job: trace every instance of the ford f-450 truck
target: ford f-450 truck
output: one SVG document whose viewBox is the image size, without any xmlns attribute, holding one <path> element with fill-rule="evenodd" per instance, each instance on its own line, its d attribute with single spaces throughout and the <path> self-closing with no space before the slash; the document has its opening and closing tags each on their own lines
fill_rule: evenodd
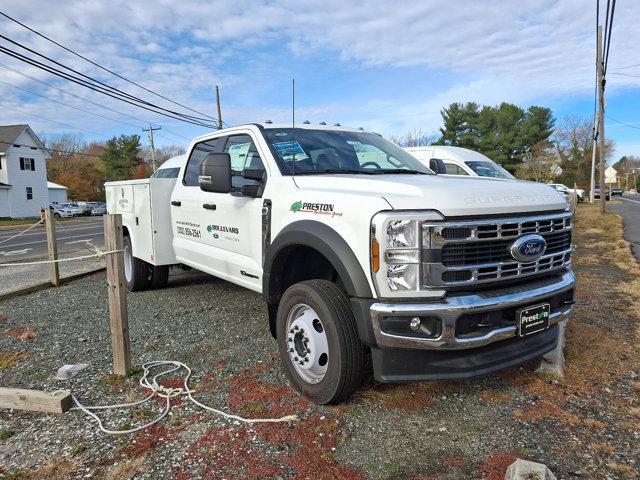
<svg viewBox="0 0 640 480">
<path fill-rule="evenodd" d="M 359 386 L 369 361 L 376 379 L 382 382 L 463 379 L 490 373 L 535 359 L 557 346 L 558 324 L 570 312 L 574 301 L 574 276 L 571 270 L 572 240 L 572 215 L 565 198 L 545 184 L 507 180 L 436 175 L 403 149 L 373 132 L 339 127 L 303 125 L 296 128 L 268 123 L 239 126 L 203 135 L 192 142 L 177 176 L 106 183 L 108 212 L 122 214 L 125 239 L 125 275 L 130 291 L 165 285 L 169 266 L 183 264 L 263 294 L 266 303 L 270 333 L 276 338 L 284 370 L 295 388 L 314 402 L 322 404 L 343 401 Z"/>
</svg>

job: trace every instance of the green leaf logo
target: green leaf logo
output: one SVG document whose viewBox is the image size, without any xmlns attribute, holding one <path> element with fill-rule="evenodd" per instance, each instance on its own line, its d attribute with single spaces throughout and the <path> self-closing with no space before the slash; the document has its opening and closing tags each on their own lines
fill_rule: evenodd
<svg viewBox="0 0 640 480">
<path fill-rule="evenodd" d="M 302 207 L 302 203 L 303 202 L 299 201 L 294 203 L 291 205 L 291 211 L 296 212 L 300 211 Z"/>
<path fill-rule="evenodd" d="M 207 225 L 207 230 L 210 234 L 211 233 L 213 229 L 211 225 L 210 225 L 208 227 Z"/>
</svg>

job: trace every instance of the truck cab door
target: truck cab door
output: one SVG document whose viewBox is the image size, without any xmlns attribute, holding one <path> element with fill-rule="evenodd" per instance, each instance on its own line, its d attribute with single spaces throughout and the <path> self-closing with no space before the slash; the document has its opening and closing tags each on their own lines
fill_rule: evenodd
<svg viewBox="0 0 640 480">
<path fill-rule="evenodd" d="M 262 192 L 266 183 L 266 170 L 254 140 L 249 133 L 227 136 L 222 152 L 230 155 L 232 174 L 232 192 L 224 194 L 206 194 L 215 205 L 215 209 L 210 211 L 203 233 L 203 242 L 207 244 L 210 250 L 215 251 L 224 258 L 225 278 L 256 291 L 262 291 Z M 250 170 L 252 178 L 245 178 Z"/>
<path fill-rule="evenodd" d="M 247 133 L 203 141 L 194 146 L 187 162 L 182 183 L 177 184 L 171 199 L 172 222 L 174 227 L 174 248 L 177 260 L 200 270 L 260 292 L 262 288 L 262 199 L 258 195 L 242 196 L 242 186 L 264 186 L 264 181 L 246 179 L 242 174 L 246 171 L 265 171 L 264 165 L 253 138 Z M 232 191 L 228 193 L 206 192 L 200 189 L 198 179 L 202 162 L 208 153 L 229 153 L 232 167 Z M 255 187 L 244 190 L 257 190 Z"/>
<path fill-rule="evenodd" d="M 184 170 L 178 180 L 171 196 L 171 220 L 173 231 L 173 246 L 177 261 L 214 275 L 224 270 L 223 262 L 215 252 L 208 251 L 205 234 L 206 228 L 210 221 L 210 212 L 205 205 L 213 203 L 212 196 L 220 195 L 202 191 L 199 184 L 200 168 L 203 161 L 209 153 L 220 153 L 224 147 L 224 138 L 215 138 L 196 143 L 190 153 Z"/>
</svg>

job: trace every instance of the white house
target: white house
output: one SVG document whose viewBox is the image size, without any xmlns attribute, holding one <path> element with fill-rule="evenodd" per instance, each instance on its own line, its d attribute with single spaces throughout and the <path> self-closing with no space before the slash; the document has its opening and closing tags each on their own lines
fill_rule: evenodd
<svg viewBox="0 0 640 480">
<path fill-rule="evenodd" d="M 49 202 L 52 203 L 62 204 L 67 203 L 68 199 L 67 193 L 69 188 L 49 181 L 47 183 L 49 199 Z"/>
<path fill-rule="evenodd" d="M 605 170 L 605 183 L 608 184 L 616 183 L 618 181 L 617 176 L 617 170 L 610 166 Z"/>
<path fill-rule="evenodd" d="M 36 217 L 40 215 L 40 210 L 49 206 L 49 191 L 47 184 L 46 161 L 52 157 L 28 125 L 11 125 L 7 126 L 0 126 L 0 218 L 4 217 L 15 218 Z"/>
</svg>

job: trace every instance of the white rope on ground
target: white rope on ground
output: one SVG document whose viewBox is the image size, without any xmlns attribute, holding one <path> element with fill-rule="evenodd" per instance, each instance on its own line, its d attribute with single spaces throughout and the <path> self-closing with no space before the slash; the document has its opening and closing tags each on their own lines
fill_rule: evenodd
<svg viewBox="0 0 640 480">
<path fill-rule="evenodd" d="M 47 260 L 31 262 L 9 263 L 0 263 L 0 267 L 20 266 L 37 265 L 66 262 L 85 259 L 90 258 L 100 258 L 107 255 L 121 252 L 125 251 L 120 249 L 121 250 L 113 250 L 104 252 L 100 251 L 94 254 L 75 257 L 61 259 L 51 260 Z"/>
<path fill-rule="evenodd" d="M 45 220 L 41 219 L 40 220 L 32 225 L 26 229 L 11 237 L 4 239 L 0 241 L 0 244 L 2 244 L 18 237 L 26 233 L 38 225 L 44 222 L 44 221 Z"/>
<path fill-rule="evenodd" d="M 144 372 L 138 383 L 144 389 L 151 390 L 151 394 L 139 401 L 128 403 L 88 407 L 82 404 L 69 390 L 56 390 L 52 395 L 62 392 L 70 394 L 76 406 L 70 409 L 75 410 L 80 410 L 95 420 L 100 430 L 107 434 L 122 435 L 136 432 L 144 429 L 159 422 L 167 416 L 171 409 L 171 398 L 184 398 L 204 409 L 228 419 L 248 424 L 259 423 L 279 423 L 299 420 L 297 415 L 290 415 L 279 418 L 268 418 L 250 419 L 231 414 L 205 405 L 193 398 L 192 391 L 187 384 L 192 374 L 191 369 L 185 364 L 179 361 L 161 360 L 147 362 L 142 365 Z M 91 410 L 108 410 L 132 407 L 145 403 L 155 397 L 166 399 L 165 406 L 161 414 L 153 420 L 140 426 L 125 430 L 111 430 L 106 428 L 100 418 Z M 183 380 L 183 387 L 169 388 L 160 385 L 157 380 L 161 376 L 172 373 L 183 368 L 187 373 Z M 149 379 L 150 370 L 161 366 L 171 366 L 171 368 L 162 371 Z"/>
</svg>

